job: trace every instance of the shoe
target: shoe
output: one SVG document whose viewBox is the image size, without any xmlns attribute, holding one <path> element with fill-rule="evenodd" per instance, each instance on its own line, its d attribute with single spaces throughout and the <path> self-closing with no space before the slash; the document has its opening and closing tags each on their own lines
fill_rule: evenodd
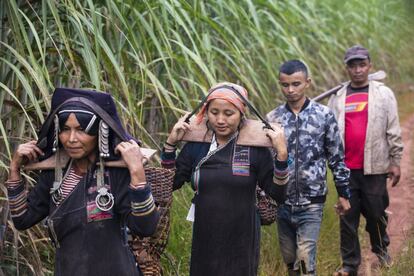
<svg viewBox="0 0 414 276">
<path fill-rule="evenodd" d="M 381 266 L 382 267 L 386 268 L 390 268 L 393 264 L 393 262 L 391 256 L 387 253 L 389 252 L 382 252 L 375 255 L 378 257 L 379 262 Z"/>
<path fill-rule="evenodd" d="M 355 271 L 349 268 L 345 267 L 344 267 L 342 268 L 341 268 L 333 273 L 333 276 L 355 276 L 358 274 Z"/>
</svg>

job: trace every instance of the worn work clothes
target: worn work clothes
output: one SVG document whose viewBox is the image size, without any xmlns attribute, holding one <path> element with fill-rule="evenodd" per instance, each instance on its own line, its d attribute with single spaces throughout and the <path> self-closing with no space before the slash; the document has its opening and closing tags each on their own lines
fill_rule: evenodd
<svg viewBox="0 0 414 276">
<path fill-rule="evenodd" d="M 366 230 L 369 234 L 371 243 L 372 252 L 378 254 L 386 252 L 389 244 L 389 238 L 386 232 L 387 220 L 387 216 L 384 210 L 389 206 L 389 199 L 386 186 L 386 174 L 376 175 L 364 175 L 362 170 L 351 170 L 350 186 L 352 196 L 350 200 L 352 208 L 346 215 L 342 216 L 340 221 L 341 235 L 341 253 L 343 261 L 343 266 L 350 271 L 357 271 L 361 261 L 361 254 L 358 236 L 358 230 L 361 212 L 366 219 Z"/>
<path fill-rule="evenodd" d="M 302 275 L 315 275 L 316 267 L 316 247 L 319 236 L 324 204 L 322 203 L 315 203 L 301 206 L 295 206 L 284 204 L 278 208 L 277 219 L 277 223 L 280 248 L 284 262 L 288 265 L 289 270 L 298 272 L 302 271 Z"/>
<path fill-rule="evenodd" d="M 176 173 L 174 181 L 174 189 L 178 189 L 186 182 L 192 182 L 193 188 L 198 191 L 193 200 L 195 207 L 191 256 L 190 275 L 195 276 L 210 275 L 231 276 L 252 276 L 257 275 L 259 240 L 259 223 L 256 205 L 256 188 L 257 184 L 280 203 L 284 201 L 285 185 L 277 185 L 273 183 L 274 163 L 271 153 L 268 148 L 248 147 L 239 148 L 235 146 L 236 139 L 233 139 L 218 149 L 213 154 L 209 153 L 210 143 L 189 142 L 184 146 L 175 163 L 176 167 Z M 175 153 L 163 153 L 163 164 L 171 164 L 170 160 L 174 158 Z M 194 172 L 196 167 L 205 156 L 209 156 L 201 166 L 198 174 Z M 287 174 L 287 162 L 277 162 L 283 163 L 279 169 L 283 166 Z"/>
<path fill-rule="evenodd" d="M 366 137 L 364 147 L 364 157 L 363 170 L 351 170 L 351 183 L 352 187 L 351 210 L 347 215 L 341 218 L 341 253 L 344 267 L 350 270 L 356 271 L 361 261 L 360 250 L 358 236 L 358 231 L 360 212 L 366 217 L 367 225 L 366 229 L 369 233 L 373 253 L 386 254 L 389 239 L 386 233 L 387 218 L 385 212 L 388 205 L 388 196 L 386 186 L 386 176 L 390 165 L 399 166 L 403 149 L 396 100 L 392 91 L 382 83 L 370 80 L 368 92 L 368 121 L 366 129 Z M 348 130 L 344 124 L 346 91 L 349 83 L 329 99 L 329 105 L 333 110 L 338 120 L 342 138 Z M 351 138 L 349 143 L 345 143 L 345 148 L 354 146 Z"/>
<path fill-rule="evenodd" d="M 369 81 L 368 104 L 368 123 L 366 131 L 366 137 L 364 149 L 364 175 L 377 174 L 381 174 L 388 173 L 389 165 L 394 165 L 399 166 L 402 155 L 403 147 L 401 136 L 401 132 L 398 115 L 397 104 L 394 94 L 389 88 L 382 83 L 374 81 Z M 338 124 L 342 139 L 344 139 L 345 129 L 345 102 L 346 98 L 347 84 L 329 99 L 328 105 L 332 110 L 338 120 Z M 345 148 L 353 145 L 344 144 Z"/>
<path fill-rule="evenodd" d="M 344 160 L 344 153 L 342 143 L 339 134 L 337 122 L 332 112 L 327 107 L 313 101 L 307 99 L 302 109 L 297 115 L 289 108 L 288 104 L 280 106 L 267 114 L 267 119 L 271 122 L 279 122 L 284 129 L 287 142 L 290 166 L 289 164 L 290 177 L 287 190 L 287 204 L 298 205 L 303 205 L 313 203 L 324 203 L 327 191 L 326 179 L 327 171 L 327 163 L 332 172 L 338 194 L 342 197 L 349 198 L 349 190 L 348 186 L 349 170 L 345 165 Z"/>
<path fill-rule="evenodd" d="M 133 212 L 132 203 L 138 204 L 152 198 L 149 187 L 141 190 L 133 190 L 129 188 L 130 176 L 128 169 L 110 168 L 105 171 L 106 183 L 111 183 L 105 187 L 114 195 L 114 207 L 108 211 L 101 211 L 96 207 L 95 200 L 97 194 L 96 187 L 96 173 L 89 171 L 80 181 L 68 197 L 62 201 L 60 205 L 56 206 L 51 199 L 50 192 L 54 179 L 54 170 L 42 171 L 39 176 L 36 184 L 30 192 L 26 202 L 24 184 L 8 187 L 8 196 L 12 203 L 17 197 L 27 203 L 19 207 L 15 205 L 20 211 L 11 209 L 14 224 L 17 229 L 22 230 L 29 228 L 47 217 L 47 223 L 49 227 L 51 237 L 56 247 L 55 270 L 55 275 L 75 275 L 79 276 L 98 275 L 140 275 L 135 260 L 127 243 L 126 226 L 135 234 L 143 236 L 151 235 L 155 230 L 159 217 L 158 211 L 156 209 L 146 215 Z"/>
</svg>

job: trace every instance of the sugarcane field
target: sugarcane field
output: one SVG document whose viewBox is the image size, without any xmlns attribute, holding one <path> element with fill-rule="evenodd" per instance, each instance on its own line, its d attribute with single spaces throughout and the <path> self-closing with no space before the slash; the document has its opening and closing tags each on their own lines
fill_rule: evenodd
<svg viewBox="0 0 414 276">
<path fill-rule="evenodd" d="M 0 8 L 0 276 L 90 276 L 94 275 L 117 276 L 268 276 L 272 275 L 393 276 L 414 275 L 414 2 L 410 0 L 367 1 L 199 0 L 1 0 Z"/>
</svg>

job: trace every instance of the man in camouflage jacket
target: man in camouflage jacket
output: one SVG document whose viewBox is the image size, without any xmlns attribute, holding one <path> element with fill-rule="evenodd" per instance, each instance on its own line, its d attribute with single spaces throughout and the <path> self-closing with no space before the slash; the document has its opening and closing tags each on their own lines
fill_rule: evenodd
<svg viewBox="0 0 414 276">
<path fill-rule="evenodd" d="M 343 148 L 336 119 L 330 109 L 307 98 L 304 93 L 310 85 L 311 80 L 308 76 L 308 71 L 305 65 L 300 60 L 292 60 L 284 63 L 279 70 L 279 80 L 283 94 L 287 98 L 287 103 L 271 111 L 267 116 L 268 121 L 280 123 L 284 129 L 288 144 L 290 177 L 287 189 L 287 201 L 279 207 L 277 220 L 280 246 L 283 258 L 288 267 L 289 275 L 316 275 L 316 246 L 319 234 L 324 204 L 327 192 L 326 176 L 327 172 L 326 163 L 332 171 L 339 198 L 337 208 L 338 213 L 343 214 L 350 208 L 348 200 L 350 196 L 348 187 L 349 171 L 345 165 Z"/>
</svg>

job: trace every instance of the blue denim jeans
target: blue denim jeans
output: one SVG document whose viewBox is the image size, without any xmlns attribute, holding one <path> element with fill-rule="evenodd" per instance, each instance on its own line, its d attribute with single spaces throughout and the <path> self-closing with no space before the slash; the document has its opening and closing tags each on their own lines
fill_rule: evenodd
<svg viewBox="0 0 414 276">
<path fill-rule="evenodd" d="M 322 203 L 314 203 L 306 205 L 296 206 L 284 204 L 278 207 L 277 222 L 279 241 L 282 256 L 288 267 L 290 275 L 295 275 L 295 271 L 299 275 L 300 271 L 302 271 L 302 275 L 316 275 L 316 253 L 317 241 L 319 236 L 324 204 Z"/>
</svg>

